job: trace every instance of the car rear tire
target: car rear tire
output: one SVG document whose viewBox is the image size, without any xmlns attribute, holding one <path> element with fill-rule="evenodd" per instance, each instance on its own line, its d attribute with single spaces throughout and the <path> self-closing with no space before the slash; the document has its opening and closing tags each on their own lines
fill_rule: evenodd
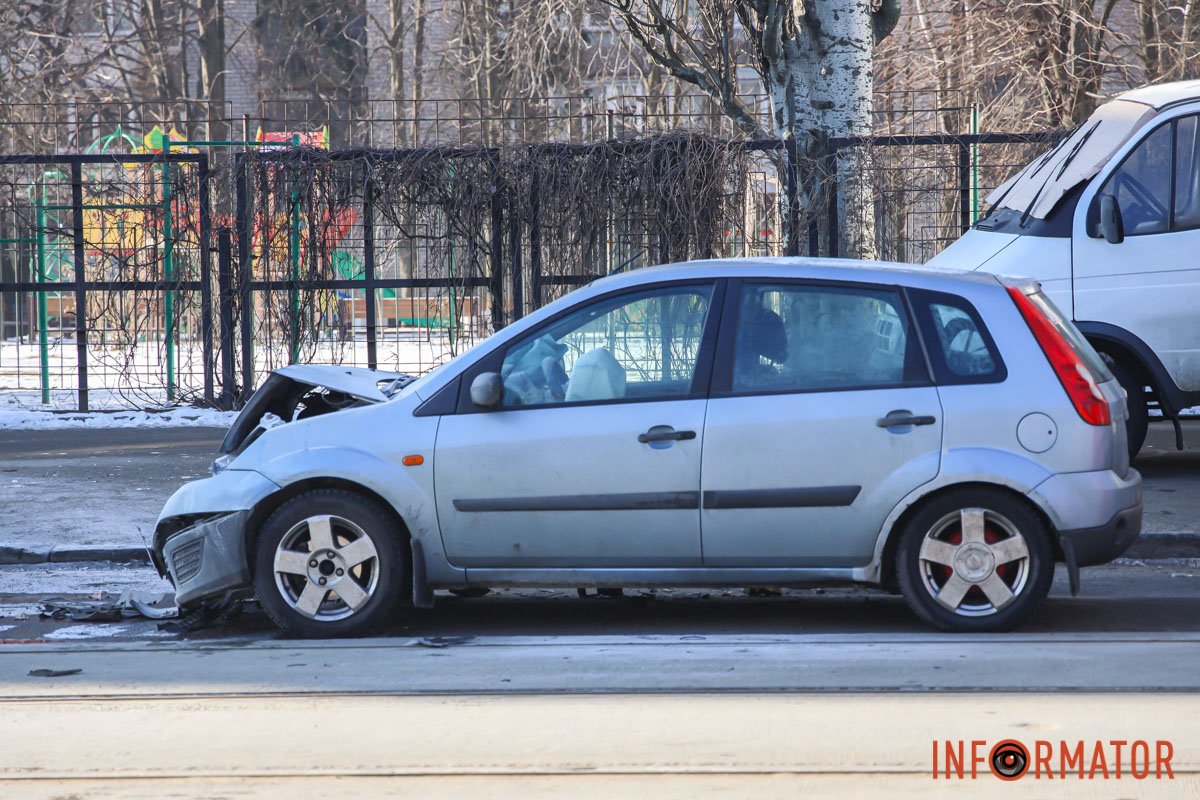
<svg viewBox="0 0 1200 800">
<path fill-rule="evenodd" d="M 256 545 L 254 586 L 263 609 L 274 622 L 288 632 L 308 639 L 362 635 L 373 631 L 388 620 L 398 605 L 407 575 L 395 519 L 377 501 L 348 491 L 324 489 L 303 493 L 281 505 L 264 523 Z"/>
<path fill-rule="evenodd" d="M 900 533 L 896 561 L 897 578 L 904 598 L 917 617 L 942 630 L 954 632 L 993 632 L 1009 630 L 1026 620 L 1041 606 L 1049 591 L 1054 571 L 1054 560 L 1048 525 L 1023 501 L 999 489 L 980 488 L 953 490 L 930 501 L 909 519 Z"/>
<path fill-rule="evenodd" d="M 1148 430 L 1148 411 L 1145 388 L 1147 384 L 1139 371 L 1120 361 L 1115 361 L 1111 366 L 1111 371 L 1127 394 L 1128 418 L 1126 422 L 1130 460 L 1134 458 L 1143 446 Z"/>
</svg>

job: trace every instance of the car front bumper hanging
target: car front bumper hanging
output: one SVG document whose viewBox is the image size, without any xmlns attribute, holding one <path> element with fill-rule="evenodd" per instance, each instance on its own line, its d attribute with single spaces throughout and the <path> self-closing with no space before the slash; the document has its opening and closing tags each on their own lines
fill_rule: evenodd
<svg viewBox="0 0 1200 800">
<path fill-rule="evenodd" d="M 176 591 L 176 603 L 181 606 L 232 589 L 248 585 L 251 579 L 245 544 L 246 527 L 251 511 L 244 510 L 208 518 L 171 536 L 163 545 L 162 558 Z"/>
</svg>

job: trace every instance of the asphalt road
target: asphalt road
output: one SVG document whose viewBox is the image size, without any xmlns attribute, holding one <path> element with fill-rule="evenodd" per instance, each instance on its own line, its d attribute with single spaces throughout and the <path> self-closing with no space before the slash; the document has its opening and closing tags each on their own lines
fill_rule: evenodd
<svg viewBox="0 0 1200 800">
<path fill-rule="evenodd" d="M 436 609 L 402 615 L 379 637 L 342 642 L 307 642 L 282 638 L 253 607 L 223 625 L 182 637 L 145 620 L 93 623 L 38 619 L 31 584 L 75 595 L 160 586 L 146 569 L 65 563 L 2 568 L 0 576 L 0 798 L 287 798 L 341 794 L 359 797 L 612 797 L 923 796 L 931 791 L 983 797 L 1012 796 L 1013 787 L 989 777 L 964 785 L 931 778 L 930 742 L 943 739 L 1171 739 L 1176 753 L 1173 781 L 1069 780 L 1055 783 L 1054 796 L 1121 797 L 1196 796 L 1200 788 L 1200 563 L 1199 559 L 1113 565 L 1084 571 L 1082 594 L 1071 598 L 1061 573 L 1044 609 L 1017 634 L 954 637 L 924 629 L 896 596 L 858 589 L 803 590 L 759 599 L 737 591 L 629 591 L 624 598 L 577 597 L 573 591 L 508 591 L 469 601 L 440 593 Z M 6 535 L 110 545 L 114 525 L 150 525 L 163 499 L 180 481 L 203 473 L 223 432 L 188 430 L 0 432 L 0 526 Z M 1169 450 L 1169 428 L 1156 430 L 1136 464 L 1145 476 L 1149 528 L 1193 532 L 1200 526 L 1200 423 L 1187 423 L 1195 442 L 1183 454 Z"/>
<path fill-rule="evenodd" d="M 186 480 L 206 476 L 225 430 L 199 427 L 160 429 L 88 429 L 32 431 L 0 430 L 0 528 L 6 545 L 46 551 L 57 545 L 141 547 L 168 496 Z M 1200 532 L 1200 470 L 1200 421 L 1184 422 L 1186 450 L 1176 451 L 1170 425 L 1152 424 L 1147 444 L 1134 464 L 1145 476 L 1146 532 Z"/>
<path fill-rule="evenodd" d="M 46 551 L 56 545 L 138 547 L 151 535 L 160 509 L 173 491 L 188 480 L 206 476 L 225 430 L 208 428 L 153 428 L 149 429 L 71 429 L 34 431 L 0 430 L 0 531 L 4 531 L 3 545 Z"/>
</svg>

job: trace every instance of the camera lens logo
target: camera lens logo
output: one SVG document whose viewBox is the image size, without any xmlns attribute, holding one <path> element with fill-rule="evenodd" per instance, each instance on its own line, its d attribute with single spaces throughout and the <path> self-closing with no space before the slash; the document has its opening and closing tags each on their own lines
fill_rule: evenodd
<svg viewBox="0 0 1200 800">
<path fill-rule="evenodd" d="M 1019 779 L 1027 772 L 1029 765 L 1029 755 L 1027 749 L 1017 740 L 1004 740 L 996 744 L 992 749 L 989 756 L 989 760 L 992 772 L 997 778 L 1007 781 L 1013 781 Z"/>
</svg>

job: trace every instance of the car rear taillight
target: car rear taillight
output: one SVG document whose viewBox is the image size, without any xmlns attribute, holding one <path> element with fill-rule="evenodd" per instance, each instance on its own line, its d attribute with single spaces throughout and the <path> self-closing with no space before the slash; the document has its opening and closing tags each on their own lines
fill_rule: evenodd
<svg viewBox="0 0 1200 800">
<path fill-rule="evenodd" d="M 1104 426 L 1111 424 L 1111 415 L 1108 403 L 1103 396 L 1089 367 L 1067 340 L 1046 316 L 1019 287 L 1009 286 L 1007 290 L 1032 332 L 1081 418 L 1091 425 Z"/>
</svg>

